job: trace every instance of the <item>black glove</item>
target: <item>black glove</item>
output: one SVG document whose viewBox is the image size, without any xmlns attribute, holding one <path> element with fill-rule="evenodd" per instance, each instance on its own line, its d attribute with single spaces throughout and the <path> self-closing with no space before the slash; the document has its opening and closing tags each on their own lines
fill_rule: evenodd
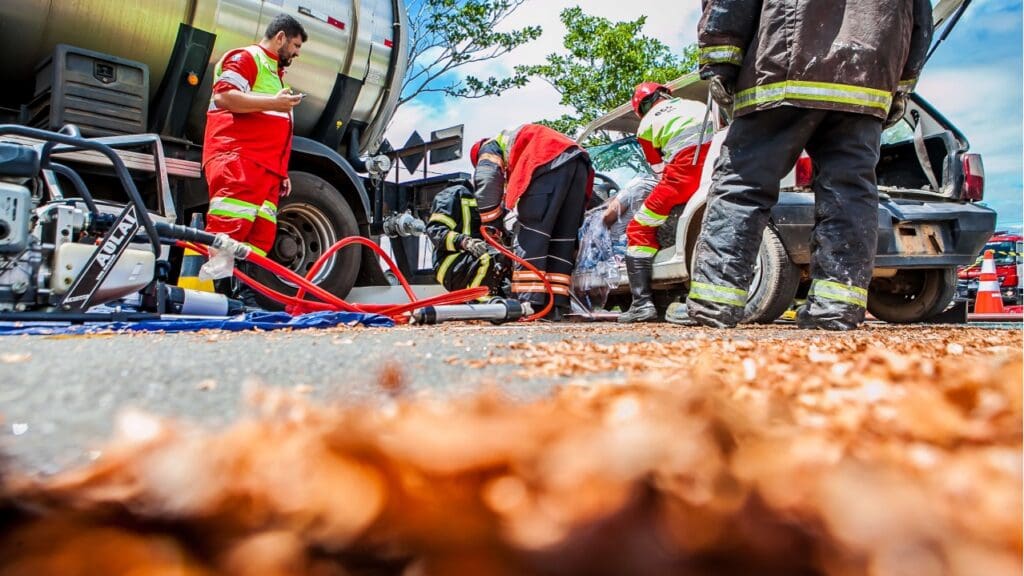
<svg viewBox="0 0 1024 576">
<path fill-rule="evenodd" d="M 738 74 L 738 68 L 730 64 L 714 64 L 705 66 L 701 69 L 700 74 L 701 78 L 710 81 L 709 90 L 714 101 L 722 108 L 728 110 L 732 108 L 734 101 L 733 97 L 734 93 L 736 78 Z"/>
<path fill-rule="evenodd" d="M 487 253 L 487 244 L 484 240 L 471 238 L 472 237 L 465 236 L 461 243 L 461 249 L 477 258 L 481 257 Z"/>
<path fill-rule="evenodd" d="M 906 111 L 907 94 L 900 92 L 896 92 L 893 96 L 892 102 L 886 119 L 883 125 L 885 130 L 899 122 L 903 117 Z"/>
</svg>

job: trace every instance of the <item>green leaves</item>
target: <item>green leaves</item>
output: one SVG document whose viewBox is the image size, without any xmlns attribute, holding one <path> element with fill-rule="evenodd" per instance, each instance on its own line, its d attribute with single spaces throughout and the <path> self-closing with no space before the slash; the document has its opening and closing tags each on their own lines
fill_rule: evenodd
<svg viewBox="0 0 1024 576">
<path fill-rule="evenodd" d="M 647 16 L 642 16 L 633 21 L 613 22 L 607 19 L 588 15 L 579 6 L 562 10 L 561 19 L 567 30 L 564 40 L 565 53 L 548 55 L 545 64 L 515 67 L 517 73 L 542 78 L 553 86 L 561 95 L 560 103 L 574 109 L 576 113 L 541 122 L 572 136 L 593 120 L 630 99 L 636 85 L 644 81 L 667 82 L 695 69 L 697 61 L 696 46 L 690 46 L 680 55 L 673 54 L 670 48 L 660 40 L 642 35 Z M 608 141 L 608 135 L 599 135 L 598 141 Z"/>
<path fill-rule="evenodd" d="M 528 74 L 512 69 L 506 74 L 480 78 L 473 76 L 459 78 L 450 73 L 457 68 L 498 58 L 520 46 L 541 37 L 542 29 L 538 26 L 529 26 L 509 31 L 498 31 L 499 25 L 519 8 L 526 0 L 416 0 L 409 4 L 411 29 L 410 36 L 410 67 L 403 84 L 399 106 L 425 93 L 441 93 L 452 97 L 477 98 L 499 94 L 527 83 Z"/>
</svg>

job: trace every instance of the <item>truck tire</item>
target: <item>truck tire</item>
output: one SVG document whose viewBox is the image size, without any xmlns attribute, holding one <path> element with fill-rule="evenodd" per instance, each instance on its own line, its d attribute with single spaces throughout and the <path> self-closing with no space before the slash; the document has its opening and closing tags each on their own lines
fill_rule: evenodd
<svg viewBox="0 0 1024 576">
<path fill-rule="evenodd" d="M 354 213 L 338 190 L 325 180 L 311 173 L 291 171 L 292 192 L 281 200 L 278 209 L 278 229 L 274 246 L 267 256 L 304 277 L 320 256 L 331 246 L 343 238 L 360 235 Z M 348 247 L 338 252 L 314 277 L 314 283 L 336 296 L 344 298 L 354 285 L 359 271 L 362 250 L 356 247 Z M 260 269 L 254 274 L 257 280 L 275 290 L 291 296 L 297 292 L 296 286 L 286 282 L 269 272 Z M 259 303 L 268 309 L 282 309 L 280 304 L 258 296 Z"/>
<path fill-rule="evenodd" d="M 891 323 L 909 323 L 920 322 L 945 310 L 954 297 L 956 290 L 956 270 L 952 268 L 947 269 L 901 270 L 892 278 L 876 278 L 869 284 L 867 309 L 876 318 Z"/>
<path fill-rule="evenodd" d="M 769 226 L 765 230 L 755 265 L 755 273 L 750 287 L 747 305 L 745 309 L 746 315 L 745 323 L 758 324 L 769 324 L 779 318 L 791 305 L 798 290 L 801 276 L 799 268 L 792 262 L 786 249 L 776 231 Z"/>
</svg>

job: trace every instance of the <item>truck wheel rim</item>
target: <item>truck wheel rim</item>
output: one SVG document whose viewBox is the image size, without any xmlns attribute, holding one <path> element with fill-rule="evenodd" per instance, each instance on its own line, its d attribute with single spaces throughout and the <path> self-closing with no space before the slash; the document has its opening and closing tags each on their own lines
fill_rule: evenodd
<svg viewBox="0 0 1024 576">
<path fill-rule="evenodd" d="M 277 239 L 270 255 L 274 260 L 303 276 L 307 275 L 315 263 L 328 248 L 337 242 L 336 234 L 326 215 L 312 205 L 299 203 L 285 206 L 278 215 L 278 224 Z M 319 270 L 312 280 L 314 284 L 319 284 L 330 274 L 336 263 L 336 254 Z M 297 247 L 293 254 L 291 250 L 285 251 L 282 246 L 289 242 L 294 242 Z"/>
</svg>

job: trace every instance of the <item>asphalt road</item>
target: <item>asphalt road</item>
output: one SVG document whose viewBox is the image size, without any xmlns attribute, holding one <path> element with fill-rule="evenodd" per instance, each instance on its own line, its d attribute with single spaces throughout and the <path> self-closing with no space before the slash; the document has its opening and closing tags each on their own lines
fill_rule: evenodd
<svg viewBox="0 0 1024 576">
<path fill-rule="evenodd" d="M 520 365 L 473 366 L 473 361 L 509 353 L 509 345 L 573 340 L 609 344 L 656 339 L 662 341 L 726 337 L 755 340 L 766 338 L 844 338 L 842 334 L 800 331 L 790 326 L 751 328 L 727 333 L 662 324 L 638 329 L 606 324 L 537 325 L 526 326 L 454 325 L 438 328 L 399 327 L 391 329 L 344 328 L 302 332 L 109 335 L 70 337 L 6 337 L 0 340 L 0 452 L 9 456 L 18 469 L 47 475 L 93 459 L 111 431 L 116 414 L 128 406 L 213 427 L 233 422 L 244 410 L 244 389 L 252 385 L 293 388 L 321 403 L 379 404 L 393 394 L 379 382 L 401 383 L 399 394 L 408 396 L 465 394 L 495 385 L 517 398 L 535 398 L 572 379 L 545 375 L 524 379 Z M 573 378 L 625 379 L 626 375 L 612 372 Z"/>
</svg>

